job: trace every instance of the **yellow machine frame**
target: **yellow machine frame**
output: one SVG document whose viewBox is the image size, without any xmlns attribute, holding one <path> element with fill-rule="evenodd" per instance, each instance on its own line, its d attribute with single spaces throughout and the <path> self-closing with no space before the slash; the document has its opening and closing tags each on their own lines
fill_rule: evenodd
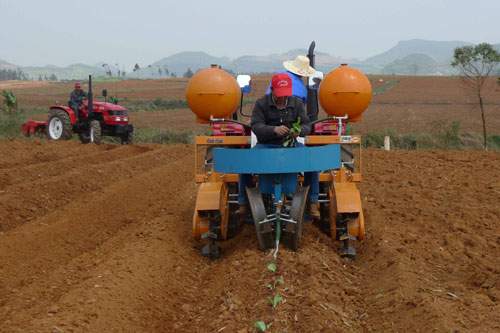
<svg viewBox="0 0 500 333">
<path fill-rule="evenodd" d="M 332 240 L 337 240 L 337 229 L 336 224 L 337 214 L 353 214 L 355 218 L 349 220 L 349 234 L 360 240 L 364 240 L 364 218 L 362 209 L 360 193 L 355 184 L 362 182 L 362 159 L 361 136 L 357 135 L 333 136 L 314 135 L 305 137 L 305 146 L 314 146 L 332 144 L 353 145 L 358 146 L 359 172 L 352 172 L 343 167 L 319 174 L 319 183 L 329 183 L 328 189 L 330 233 Z M 197 198 L 193 220 L 193 238 L 198 241 L 208 230 L 208 221 L 200 217 L 201 212 L 208 211 L 219 211 L 221 222 L 221 240 L 227 240 L 229 214 L 228 189 L 227 183 L 238 183 L 238 174 L 225 174 L 214 172 L 214 170 L 198 173 L 198 147 L 203 146 L 237 146 L 243 148 L 250 148 L 251 136 L 196 136 L 195 141 L 195 180 L 200 186 Z M 303 177 L 299 177 L 299 181 L 303 181 Z"/>
</svg>

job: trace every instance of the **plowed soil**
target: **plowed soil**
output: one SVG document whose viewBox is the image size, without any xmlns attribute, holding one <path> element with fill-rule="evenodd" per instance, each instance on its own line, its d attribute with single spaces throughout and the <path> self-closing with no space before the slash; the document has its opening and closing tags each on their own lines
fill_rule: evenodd
<svg viewBox="0 0 500 333">
<path fill-rule="evenodd" d="M 464 91 L 459 77 L 368 75 L 372 88 L 376 91 L 387 84 L 390 88 L 374 94 L 370 106 L 363 115 L 363 122 L 353 123 L 356 133 L 363 134 L 372 130 L 394 129 L 401 133 L 409 134 L 428 133 L 432 131 L 434 122 L 441 121 L 448 123 L 460 121 L 460 130 L 482 134 L 481 114 L 476 97 Z M 129 80 L 94 84 L 94 94 L 98 100 L 102 100 L 100 93 L 102 89 L 107 89 L 109 95 L 117 96 L 120 100 L 149 99 L 161 98 L 166 99 L 185 99 L 185 90 L 188 79 Z M 47 112 L 39 115 L 30 115 L 26 118 L 36 120 L 47 120 L 48 106 L 58 101 L 62 104 L 66 104 L 74 85 L 67 83 L 52 83 L 32 87 L 33 83 L 27 82 L 25 86 L 21 84 L 9 88 L 17 96 L 22 107 L 47 107 Z M 131 121 L 137 128 L 141 129 L 161 126 L 179 130 L 190 129 L 201 130 L 193 125 L 194 117 L 189 109 L 130 113 Z M 488 135 L 500 135 L 500 88 L 496 82 L 497 77 L 489 77 L 483 91 L 487 131 Z M 244 97 L 258 98 L 264 94 L 270 82 L 271 75 L 252 75 L 252 92 Z M 250 102 L 245 108 L 245 113 L 250 114 L 253 106 Z M 327 116 L 322 110 L 320 116 Z M 398 84 L 392 86 L 393 81 Z"/>
<path fill-rule="evenodd" d="M 346 332 L 357 331 L 432 332 L 500 332 L 500 154 L 492 152 L 396 151 L 388 152 L 370 149 L 364 151 L 363 183 L 360 187 L 366 221 L 366 239 L 356 245 L 358 252 L 356 261 L 338 258 L 337 249 L 341 245 L 332 241 L 312 224 L 306 224 L 298 253 L 281 247 L 275 274 L 265 268 L 272 260 L 271 253 L 258 251 L 254 227 L 247 225 L 239 235 L 222 245 L 222 259 L 212 262 L 200 256 L 202 244 L 192 240 L 191 222 L 197 191 L 193 178 L 194 151 L 191 145 L 158 146 L 81 145 L 75 142 L 48 142 L 0 141 L 0 332 L 254 332 L 253 323 L 261 320 L 272 324 L 270 332 Z M 274 294 L 266 286 L 278 277 L 285 281 L 278 289 L 284 300 L 273 311 L 267 299 Z"/>
</svg>

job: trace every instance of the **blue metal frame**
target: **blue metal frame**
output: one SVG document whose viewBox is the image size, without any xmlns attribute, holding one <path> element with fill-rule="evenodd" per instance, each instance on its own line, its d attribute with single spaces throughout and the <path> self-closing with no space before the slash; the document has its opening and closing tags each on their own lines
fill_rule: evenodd
<svg viewBox="0 0 500 333">
<path fill-rule="evenodd" d="M 214 171 L 222 173 L 257 174 L 294 173 L 337 169 L 341 167 L 340 148 L 340 144 L 333 144 L 317 147 L 293 148 L 259 149 L 230 149 L 218 148 L 214 149 Z"/>
</svg>

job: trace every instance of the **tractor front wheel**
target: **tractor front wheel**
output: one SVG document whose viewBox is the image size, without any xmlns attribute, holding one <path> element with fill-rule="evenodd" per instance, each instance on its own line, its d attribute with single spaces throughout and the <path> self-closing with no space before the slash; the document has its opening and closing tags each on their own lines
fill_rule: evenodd
<svg viewBox="0 0 500 333">
<path fill-rule="evenodd" d="M 62 110 L 55 110 L 51 114 L 47 123 L 47 135 L 48 139 L 53 140 L 68 140 L 72 138 L 73 130 L 71 121 L 68 113 Z"/>
<path fill-rule="evenodd" d="M 88 129 L 84 130 L 81 129 L 79 133 L 78 131 L 79 140 L 80 138 L 81 143 L 86 144 L 90 142 L 90 134 Z"/>
<path fill-rule="evenodd" d="M 133 140 L 134 138 L 133 133 L 127 133 L 121 137 L 121 141 L 122 145 L 131 145 L 133 144 Z"/>
<path fill-rule="evenodd" d="M 98 145 L 102 142 L 102 134 L 100 122 L 97 120 L 92 120 L 90 123 L 90 142 L 92 142 Z"/>
</svg>

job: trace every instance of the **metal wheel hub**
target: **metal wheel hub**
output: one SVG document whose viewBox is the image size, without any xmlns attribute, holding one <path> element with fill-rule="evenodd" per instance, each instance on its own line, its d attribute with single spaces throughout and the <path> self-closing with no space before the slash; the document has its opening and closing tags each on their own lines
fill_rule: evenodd
<svg viewBox="0 0 500 333">
<path fill-rule="evenodd" d="M 62 136 L 63 130 L 63 126 L 62 121 L 58 118 L 53 118 L 50 122 L 49 127 L 49 131 L 52 138 L 57 140 L 58 139 Z"/>
</svg>

